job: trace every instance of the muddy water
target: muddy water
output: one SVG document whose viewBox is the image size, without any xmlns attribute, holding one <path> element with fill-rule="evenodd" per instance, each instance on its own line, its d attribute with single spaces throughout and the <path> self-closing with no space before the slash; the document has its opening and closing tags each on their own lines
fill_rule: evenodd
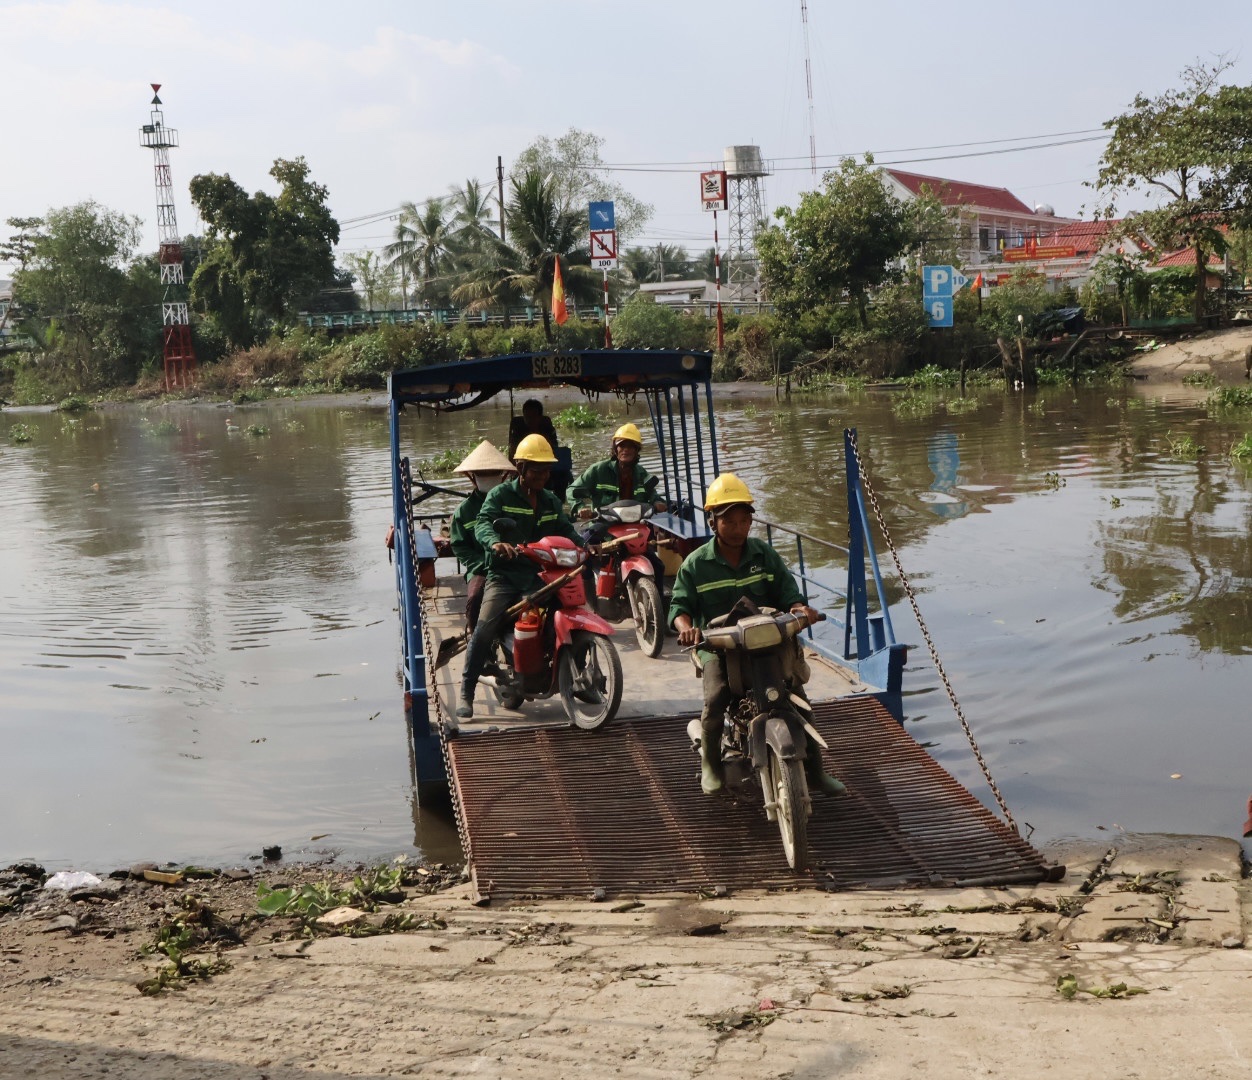
<svg viewBox="0 0 1252 1080">
<path fill-rule="evenodd" d="M 398 678 L 393 576 L 381 542 L 389 517 L 385 410 L 365 401 L 93 412 L 80 418 L 7 410 L 0 419 L 0 865 L 27 855 L 59 867 L 152 858 L 235 863 L 267 845 L 369 859 L 420 848 L 440 858 L 455 850 L 448 821 L 415 806 Z M 1221 455 L 1252 423 L 1209 419 L 1193 392 L 1151 400 L 1121 388 L 1009 395 L 988 391 L 973 409 L 900 408 L 898 392 L 793 400 L 724 398 L 721 456 L 758 490 L 765 512 L 840 542 L 846 535 L 839 431 L 854 421 L 889 528 L 949 676 L 1002 791 L 1036 840 L 1114 836 L 1120 829 L 1238 834 L 1252 782 L 1247 696 L 1252 680 L 1251 472 Z M 906 602 L 895 612 L 899 639 L 916 644 L 905 680 L 909 729 L 982 798 L 988 796 Z M 414 458 L 506 431 L 508 403 L 430 419 L 415 429 Z M 1166 435 L 1192 434 L 1209 452 L 1196 461 L 1170 455 Z M 603 435 L 576 439 L 576 460 L 588 460 Z M 20 421 L 33 437 L 19 446 L 7 434 Z"/>
</svg>

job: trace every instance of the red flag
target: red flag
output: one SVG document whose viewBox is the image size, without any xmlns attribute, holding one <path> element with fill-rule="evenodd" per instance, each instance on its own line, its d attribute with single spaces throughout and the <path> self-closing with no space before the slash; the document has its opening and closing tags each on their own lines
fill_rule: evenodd
<svg viewBox="0 0 1252 1080">
<path fill-rule="evenodd" d="M 568 314 L 560 262 L 560 258 L 556 256 L 551 303 L 551 313 L 556 323 L 561 326 L 568 320 Z"/>
<path fill-rule="evenodd" d="M 983 276 L 980 271 L 976 276 L 972 284 L 972 290 L 977 290 L 982 288 L 984 283 Z"/>
</svg>

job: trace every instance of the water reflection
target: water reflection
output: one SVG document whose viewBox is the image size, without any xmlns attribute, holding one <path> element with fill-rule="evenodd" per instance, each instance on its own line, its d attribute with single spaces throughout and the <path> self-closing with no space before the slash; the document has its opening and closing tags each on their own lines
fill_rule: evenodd
<svg viewBox="0 0 1252 1080">
<path fill-rule="evenodd" d="M 420 847 L 448 859 L 456 840 L 447 823 L 414 805 L 398 679 L 393 576 L 381 543 L 389 517 L 385 414 L 379 406 L 312 403 L 232 410 L 212 406 L 97 412 L 75 421 L 47 412 L 21 415 L 36 437 L 25 447 L 0 440 L 0 730 L 8 766 L 0 793 L 0 864 L 22 856 L 92 865 L 141 858 L 237 861 L 266 843 L 376 858 Z M 1252 515 L 1248 470 L 1220 455 L 1252 422 L 1206 416 L 1192 397 L 1147 401 L 1130 391 L 987 393 L 972 411 L 898 416 L 891 395 L 719 401 L 721 463 L 753 486 L 764 513 L 839 544 L 847 543 L 842 427 L 858 426 L 862 457 L 934 638 L 1001 788 L 1037 838 L 1098 834 L 1098 826 L 1234 834 L 1242 820 L 1249 744 L 1242 720 L 1251 641 Z M 916 648 L 906 675 L 906 708 L 912 733 L 981 798 L 986 794 L 932 666 Z M 409 426 L 415 459 L 508 431 L 507 399 L 459 414 L 425 415 Z M 607 430 L 570 434 L 577 465 L 604 455 Z M 1211 452 L 1195 462 L 1170 456 L 1165 432 L 1190 433 Z M 900 639 L 922 644 L 905 604 L 895 614 Z M 619 423 L 641 409 L 605 400 L 593 406 Z"/>
</svg>

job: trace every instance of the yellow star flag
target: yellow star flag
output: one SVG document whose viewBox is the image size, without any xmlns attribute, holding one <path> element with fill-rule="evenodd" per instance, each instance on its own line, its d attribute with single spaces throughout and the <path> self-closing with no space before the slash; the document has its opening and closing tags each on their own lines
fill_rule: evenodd
<svg viewBox="0 0 1252 1080">
<path fill-rule="evenodd" d="M 561 269 L 560 259 L 558 256 L 555 260 L 555 267 L 551 303 L 551 313 L 556 323 L 561 326 L 567 321 L 568 315 Z"/>
</svg>

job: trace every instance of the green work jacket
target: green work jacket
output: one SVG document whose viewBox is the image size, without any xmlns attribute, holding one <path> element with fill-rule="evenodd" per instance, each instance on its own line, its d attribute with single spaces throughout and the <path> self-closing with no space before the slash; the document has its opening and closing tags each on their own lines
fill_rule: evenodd
<svg viewBox="0 0 1252 1080">
<path fill-rule="evenodd" d="M 712 620 L 728 613 L 737 601 L 746 594 L 757 605 L 787 610 L 804 599 L 792 574 L 775 549 L 761 539 L 749 537 L 738 566 L 734 567 L 718 552 L 715 539 L 711 539 L 686 557 L 675 578 L 667 620 L 672 627 L 679 614 L 688 614 L 697 628 L 705 628 Z"/>
<path fill-rule="evenodd" d="M 523 557 L 500 559 L 492 555 L 490 546 L 501 541 L 493 526 L 494 521 L 502 517 L 509 517 L 517 523 L 516 532 L 508 538 L 508 543 L 528 543 L 550 535 L 566 536 L 582 546 L 583 540 L 577 532 L 556 495 L 546 489 L 539 491 L 537 505 L 533 510 L 527 497 L 521 490 L 520 481 L 515 479 L 498 485 L 485 496 L 476 521 L 475 536 L 486 555 L 488 579 L 502 581 L 523 592 L 533 591 L 537 586 L 537 568 L 535 563 Z"/>
<path fill-rule="evenodd" d="M 463 567 L 466 580 L 487 572 L 487 556 L 475 533 L 477 518 L 486 494 L 476 489 L 458 506 L 451 519 L 450 534 L 450 544 L 452 551 Z"/>
<path fill-rule="evenodd" d="M 575 481 L 571 490 L 574 510 L 585 504 L 597 509 L 621 499 L 617 461 L 613 457 L 596 463 L 586 469 Z M 651 502 L 646 485 L 653 475 L 637 460 L 634 465 L 633 490 L 632 498 L 641 502 Z"/>
</svg>

